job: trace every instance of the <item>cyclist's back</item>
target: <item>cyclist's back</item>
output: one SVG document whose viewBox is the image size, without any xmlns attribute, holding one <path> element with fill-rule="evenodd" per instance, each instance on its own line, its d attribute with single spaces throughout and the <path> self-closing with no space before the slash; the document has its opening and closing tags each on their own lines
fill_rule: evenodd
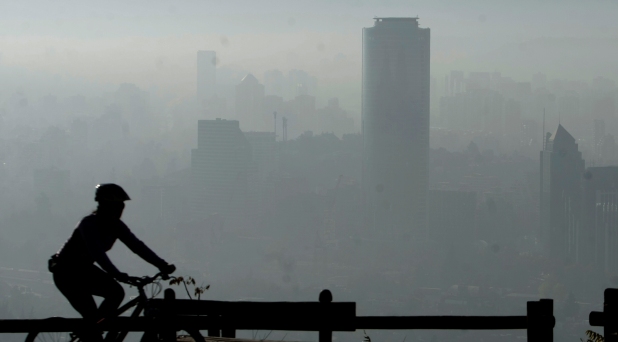
<svg viewBox="0 0 618 342">
<path fill-rule="evenodd" d="M 159 257 L 131 232 L 129 228 L 120 219 L 103 217 L 96 212 L 83 218 L 78 224 L 71 236 L 58 252 L 55 256 L 59 266 L 72 267 L 78 267 L 90 265 L 96 262 L 108 273 L 113 275 L 121 272 L 111 263 L 106 254 L 113 246 L 117 239 L 121 240 L 127 247 L 140 256 L 146 261 L 156 266 L 162 266 L 167 265 L 165 261 Z"/>
</svg>

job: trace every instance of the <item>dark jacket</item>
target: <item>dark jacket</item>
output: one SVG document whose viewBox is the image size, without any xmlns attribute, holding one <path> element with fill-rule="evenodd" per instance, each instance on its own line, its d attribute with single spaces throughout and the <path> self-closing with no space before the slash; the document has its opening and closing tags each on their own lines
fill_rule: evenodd
<svg viewBox="0 0 618 342">
<path fill-rule="evenodd" d="M 95 261 L 103 270 L 112 275 L 120 273 L 107 256 L 106 252 L 110 250 L 117 239 L 121 241 L 132 251 L 151 264 L 159 268 L 167 264 L 165 261 L 159 257 L 130 231 L 126 224 L 119 219 L 105 219 L 94 214 L 85 217 L 79 222 L 72 235 L 56 254 L 58 266 L 63 269 L 73 269 L 92 265 Z"/>
</svg>

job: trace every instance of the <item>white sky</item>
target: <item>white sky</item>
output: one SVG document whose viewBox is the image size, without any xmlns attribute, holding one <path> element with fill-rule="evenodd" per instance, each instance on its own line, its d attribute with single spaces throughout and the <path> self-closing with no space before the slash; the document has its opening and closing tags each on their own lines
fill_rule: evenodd
<svg viewBox="0 0 618 342">
<path fill-rule="evenodd" d="M 217 50 L 221 65 L 252 71 L 259 79 L 267 69 L 304 69 L 318 76 L 321 87 L 329 92 L 349 94 L 360 90 L 361 60 L 361 28 L 373 25 L 373 16 L 419 16 L 421 25 L 432 29 L 432 73 L 439 78 L 452 69 L 496 71 L 525 80 L 540 70 L 554 77 L 593 79 L 597 75 L 618 76 L 618 69 L 614 66 L 618 51 L 618 1 L 499 1 L 354 0 L 332 1 L 114 1 L 5 1 L 0 11 L 0 70 L 19 69 L 112 84 L 131 82 L 146 88 L 154 86 L 190 94 L 195 88 L 195 52 L 200 49 Z"/>
</svg>

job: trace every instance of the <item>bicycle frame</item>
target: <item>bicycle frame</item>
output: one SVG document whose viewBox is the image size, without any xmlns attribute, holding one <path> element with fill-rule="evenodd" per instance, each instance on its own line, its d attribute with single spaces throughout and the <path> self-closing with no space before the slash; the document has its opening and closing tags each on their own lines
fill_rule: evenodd
<svg viewBox="0 0 618 342">
<path fill-rule="evenodd" d="M 144 284 L 143 286 L 136 286 L 138 290 L 138 296 L 123 305 L 117 309 L 113 317 L 114 318 L 118 317 L 133 307 L 135 307 L 129 318 L 137 318 L 142 312 L 148 299 L 144 289 L 148 284 Z M 104 341 L 115 342 L 122 342 L 126 337 L 129 331 L 108 331 Z M 110 318 L 103 318 L 96 323 L 99 324 Z M 75 341 L 74 337 L 71 341 Z M 144 334 L 148 334 L 145 331 Z M 155 279 L 158 275 L 154 277 Z"/>
<path fill-rule="evenodd" d="M 128 302 L 120 307 L 116 312 L 114 317 L 118 317 L 131 308 L 135 306 L 135 310 L 131 313 L 130 318 L 136 318 L 141 314 L 145 307 L 145 305 L 148 300 L 148 298 L 144 290 L 144 288 L 147 284 L 143 286 L 137 286 L 138 292 L 138 296 Z M 127 337 L 128 331 L 115 332 L 116 331 L 109 331 L 105 337 L 105 341 L 110 341 L 121 342 Z M 99 323 L 103 322 L 105 318 L 97 322 Z M 115 339 L 111 337 L 116 336 Z M 144 332 L 145 335 L 148 332 Z"/>
</svg>

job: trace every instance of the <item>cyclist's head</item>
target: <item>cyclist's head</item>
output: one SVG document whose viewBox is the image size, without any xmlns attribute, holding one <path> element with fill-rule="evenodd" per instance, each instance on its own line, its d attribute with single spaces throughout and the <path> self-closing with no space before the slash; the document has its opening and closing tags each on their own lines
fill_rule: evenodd
<svg viewBox="0 0 618 342">
<path fill-rule="evenodd" d="M 106 216 L 116 218 L 120 218 L 124 209 L 124 201 L 130 200 L 130 198 L 126 192 L 120 186 L 110 183 L 105 184 L 100 184 L 96 186 L 95 199 L 98 202 L 97 215 Z"/>
</svg>

